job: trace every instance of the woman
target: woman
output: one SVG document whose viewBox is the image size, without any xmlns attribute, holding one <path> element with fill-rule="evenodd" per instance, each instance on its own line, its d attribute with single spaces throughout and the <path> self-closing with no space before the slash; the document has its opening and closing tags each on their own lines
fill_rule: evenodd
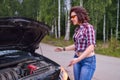
<svg viewBox="0 0 120 80">
<path fill-rule="evenodd" d="M 91 80 L 93 75 L 96 68 L 96 59 L 94 51 L 95 45 L 95 33 L 94 29 L 92 25 L 88 23 L 89 19 L 88 13 L 87 12 L 84 8 L 79 6 L 74 6 L 76 7 L 72 7 L 70 11 L 70 19 L 74 26 L 75 24 L 76 26 L 76 28 L 73 36 L 74 42 L 74 44 L 63 48 L 62 47 L 58 47 L 54 50 L 58 52 L 61 51 L 67 51 L 74 50 L 75 52 L 74 58 L 70 61 L 69 66 L 72 66 L 73 64 L 74 76 L 75 80 Z"/>
</svg>

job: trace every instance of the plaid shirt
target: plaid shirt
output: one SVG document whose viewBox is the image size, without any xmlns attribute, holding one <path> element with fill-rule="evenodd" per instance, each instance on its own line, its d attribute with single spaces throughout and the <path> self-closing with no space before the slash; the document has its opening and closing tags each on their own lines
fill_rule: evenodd
<svg viewBox="0 0 120 80">
<path fill-rule="evenodd" d="M 83 23 L 82 25 L 77 27 L 75 30 L 75 32 L 73 36 L 75 47 L 75 52 L 78 53 L 76 52 L 81 52 L 85 51 L 85 50 L 88 46 L 92 44 L 95 45 L 96 41 L 95 43 L 95 32 L 93 26 L 88 23 Z"/>
</svg>

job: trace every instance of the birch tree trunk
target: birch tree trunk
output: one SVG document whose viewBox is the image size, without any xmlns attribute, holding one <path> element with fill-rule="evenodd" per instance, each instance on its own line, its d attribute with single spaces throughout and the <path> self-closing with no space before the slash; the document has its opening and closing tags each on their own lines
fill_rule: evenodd
<svg viewBox="0 0 120 80">
<path fill-rule="evenodd" d="M 117 7 L 117 19 L 116 32 L 116 41 L 118 38 L 118 32 L 119 20 L 119 0 L 118 0 Z"/>
<path fill-rule="evenodd" d="M 112 27 L 110 33 L 111 31 L 111 40 L 113 36 L 113 30 Z"/>
<path fill-rule="evenodd" d="M 67 19 L 66 18 L 67 21 L 65 33 L 65 37 L 64 40 L 69 40 L 70 38 L 70 22 L 69 18 L 70 20 L 69 14 L 71 6 L 71 0 L 66 0 L 65 3 L 67 11 L 66 13 Z"/>
<path fill-rule="evenodd" d="M 51 32 L 53 35 L 54 31 L 54 25 L 52 25 Z"/>
<path fill-rule="evenodd" d="M 62 37 L 61 36 L 61 32 L 60 23 L 60 17 L 61 13 L 59 12 L 61 12 L 60 8 L 61 4 L 60 1 L 62 0 L 58 0 L 58 38 Z"/>
<path fill-rule="evenodd" d="M 55 38 L 58 38 L 57 33 L 57 27 L 56 18 L 55 20 Z"/>
<path fill-rule="evenodd" d="M 106 35 L 105 30 L 106 32 L 106 27 L 105 29 L 106 23 L 106 14 L 104 14 L 104 18 L 103 25 L 103 41 L 105 44 Z"/>
<path fill-rule="evenodd" d="M 84 7 L 83 6 L 83 0 L 80 0 L 80 6 Z"/>
<path fill-rule="evenodd" d="M 70 38 L 70 24 L 69 15 L 67 18 L 67 22 L 66 29 L 65 36 L 64 40 L 69 40 Z"/>
</svg>

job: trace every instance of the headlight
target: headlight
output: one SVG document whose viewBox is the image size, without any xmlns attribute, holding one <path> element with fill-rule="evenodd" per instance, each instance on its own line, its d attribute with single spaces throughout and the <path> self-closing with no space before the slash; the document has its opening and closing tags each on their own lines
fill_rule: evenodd
<svg viewBox="0 0 120 80">
<path fill-rule="evenodd" d="M 67 72 L 66 71 L 63 67 L 60 67 L 60 76 L 59 74 L 60 80 L 70 80 Z"/>
</svg>

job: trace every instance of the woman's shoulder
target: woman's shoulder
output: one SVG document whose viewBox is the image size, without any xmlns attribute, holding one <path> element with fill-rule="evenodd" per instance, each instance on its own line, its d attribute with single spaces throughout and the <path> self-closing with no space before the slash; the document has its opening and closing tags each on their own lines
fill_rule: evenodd
<svg viewBox="0 0 120 80">
<path fill-rule="evenodd" d="M 89 29 L 90 28 L 94 28 L 93 25 L 92 25 L 89 23 L 83 23 L 84 28 Z"/>
</svg>

